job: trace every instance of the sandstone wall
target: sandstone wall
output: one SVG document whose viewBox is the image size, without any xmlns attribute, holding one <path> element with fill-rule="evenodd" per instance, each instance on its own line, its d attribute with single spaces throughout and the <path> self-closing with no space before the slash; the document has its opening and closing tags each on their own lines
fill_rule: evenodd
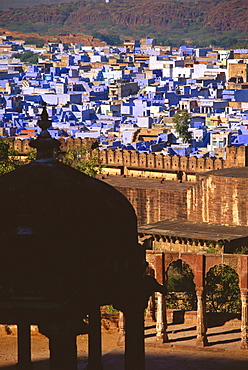
<svg viewBox="0 0 248 370">
<path fill-rule="evenodd" d="M 145 177 L 142 171 L 150 172 L 148 177 L 152 177 L 152 173 L 161 178 L 164 170 L 164 179 L 169 179 L 179 180 L 173 174 L 178 175 L 178 170 L 189 175 L 182 177 L 183 183 L 190 176 L 198 172 L 196 183 L 181 192 L 174 187 L 172 180 L 170 189 L 147 188 L 143 187 L 114 186 L 127 197 L 136 211 L 139 225 L 167 219 L 185 219 L 190 221 L 247 226 L 248 222 L 248 199 L 247 195 L 248 183 L 248 147 L 227 147 L 226 160 L 221 159 L 171 156 L 167 155 L 139 153 L 134 151 L 104 150 L 99 152 L 103 165 L 112 169 L 113 174 L 124 174 L 125 170 L 130 167 L 133 178 L 137 169 L 144 169 L 138 172 L 140 177 Z M 60 138 L 62 153 L 71 147 L 79 149 L 84 145 L 94 146 L 95 142 L 91 140 L 71 139 Z M 12 147 L 20 153 L 24 154 L 30 152 L 29 140 L 22 140 L 18 139 L 11 142 Z M 225 171 L 229 168 L 234 172 L 233 176 L 218 175 L 218 171 L 213 174 L 207 172 L 215 170 Z M 243 173 L 235 176 L 235 168 Z"/>
<path fill-rule="evenodd" d="M 233 225 L 248 226 L 248 199 L 247 195 L 248 183 L 248 178 L 243 178 L 227 177 L 215 175 L 210 175 L 208 176 L 199 176 L 199 180 L 195 185 L 188 190 L 187 206 L 188 210 L 188 220 L 192 221 L 201 222 L 215 223 L 229 225 Z"/>
<path fill-rule="evenodd" d="M 115 186 L 115 188 L 123 194 L 130 202 L 135 209 L 138 220 L 139 225 L 155 222 L 166 219 L 187 219 L 187 190 L 182 191 L 178 191 L 170 190 L 151 189 L 143 188 L 125 187 Z"/>
</svg>

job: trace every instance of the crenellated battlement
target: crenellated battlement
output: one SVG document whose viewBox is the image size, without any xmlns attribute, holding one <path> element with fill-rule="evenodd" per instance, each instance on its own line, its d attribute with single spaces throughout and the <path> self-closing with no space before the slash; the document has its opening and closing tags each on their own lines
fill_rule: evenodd
<svg viewBox="0 0 248 370">
<path fill-rule="evenodd" d="M 176 173 L 180 172 L 188 174 L 193 174 L 196 172 L 203 172 L 232 167 L 244 167 L 248 165 L 248 146 L 237 147 L 233 146 L 226 148 L 226 159 L 211 157 L 200 158 L 194 157 L 173 155 L 175 156 L 160 154 L 162 153 L 140 153 L 136 151 L 113 149 L 106 149 L 99 151 L 99 157 L 106 171 L 109 171 L 114 174 L 123 174 L 142 177 L 142 173 L 145 177 L 144 170 L 146 173 L 154 172 L 156 176 L 154 177 L 162 177 L 162 174 L 167 172 Z M 91 148 L 94 146 L 96 140 L 76 138 L 77 139 L 69 138 L 67 139 L 59 138 L 60 143 L 61 141 L 60 150 L 62 153 L 71 148 L 78 150 L 84 146 Z M 30 140 L 12 139 L 10 143 L 11 148 L 23 155 L 27 155 L 30 150 L 29 144 Z"/>
<path fill-rule="evenodd" d="M 123 166 L 129 168 L 136 168 L 151 169 L 167 171 L 199 172 L 221 169 L 225 167 L 225 160 L 221 159 L 213 158 L 201 158 L 173 155 L 175 156 L 159 154 L 151 153 L 139 153 L 134 151 L 120 150 L 100 150 L 100 158 L 103 165 L 108 166 Z"/>
</svg>

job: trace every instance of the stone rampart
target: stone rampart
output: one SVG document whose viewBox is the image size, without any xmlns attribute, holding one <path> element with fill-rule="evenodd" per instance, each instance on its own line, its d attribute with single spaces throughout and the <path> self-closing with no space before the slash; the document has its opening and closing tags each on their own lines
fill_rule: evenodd
<svg viewBox="0 0 248 370">
<path fill-rule="evenodd" d="M 151 153 L 139 153 L 135 151 L 119 150 L 115 150 L 109 149 L 100 151 L 100 158 L 104 166 L 117 167 L 121 166 L 128 169 L 132 168 L 141 169 L 161 171 L 167 171 L 198 172 L 203 172 L 213 170 L 221 169 L 225 167 L 225 160 L 218 158 L 202 158 L 183 156 L 173 155 L 175 156 Z"/>
<path fill-rule="evenodd" d="M 248 200 L 247 196 L 248 180 L 248 172 L 246 168 L 238 169 L 233 168 L 231 173 L 224 174 L 223 169 L 218 176 L 218 172 L 198 176 L 198 181 L 188 191 L 188 197 L 187 201 L 188 215 L 187 219 L 190 221 L 201 222 L 205 222 L 213 224 L 218 224 L 240 226 L 248 226 Z"/>
<path fill-rule="evenodd" d="M 114 171 L 113 174 L 123 174 L 140 177 L 147 177 L 144 171 L 155 172 L 154 177 L 163 177 L 161 173 L 167 173 L 171 171 L 173 173 L 180 171 L 184 174 L 188 174 L 198 172 L 203 172 L 232 167 L 243 167 L 248 165 L 248 146 L 242 146 L 240 147 L 226 147 L 226 159 L 211 157 L 194 157 L 173 155 L 175 156 L 161 154 L 149 153 L 141 153 L 134 151 L 111 149 L 107 149 L 99 151 L 99 156 L 104 167 L 112 169 L 118 169 L 118 171 Z M 68 139 L 60 138 L 59 141 L 61 142 L 60 151 L 64 152 L 70 148 L 74 148 L 78 150 L 84 146 L 90 147 L 95 144 L 96 140 L 76 138 L 77 139 L 69 138 Z M 30 150 L 29 143 L 29 139 L 22 140 L 20 139 L 11 139 L 10 141 L 11 147 L 21 154 L 26 155 Z M 151 173 L 149 177 L 153 176 Z"/>
<path fill-rule="evenodd" d="M 153 189 L 142 187 L 121 186 L 115 185 L 113 186 L 124 195 L 130 202 L 134 208 L 137 216 L 139 225 L 156 222 L 160 220 L 167 219 L 178 219 L 185 220 L 187 217 L 187 188 L 183 191 L 178 191 L 172 188 L 170 190 Z"/>
</svg>

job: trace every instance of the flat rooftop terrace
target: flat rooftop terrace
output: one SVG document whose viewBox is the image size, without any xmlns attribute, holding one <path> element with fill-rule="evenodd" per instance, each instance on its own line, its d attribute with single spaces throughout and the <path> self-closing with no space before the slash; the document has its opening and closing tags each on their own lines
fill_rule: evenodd
<svg viewBox="0 0 248 370">
<path fill-rule="evenodd" d="M 198 173 L 202 176 L 208 176 L 210 175 L 227 177 L 238 178 L 248 178 L 248 167 L 230 167 L 232 168 L 227 168 L 216 170 L 206 172 Z"/>
<path fill-rule="evenodd" d="M 190 239 L 215 240 L 213 241 L 224 240 L 231 241 L 248 237 L 248 227 L 240 226 L 227 226 L 223 225 L 194 222 L 183 220 L 165 220 L 154 223 L 138 226 L 138 232 L 143 234 L 160 235 L 164 235 L 177 237 Z"/>
<path fill-rule="evenodd" d="M 166 180 L 162 181 L 162 183 L 160 179 L 153 179 L 133 177 L 113 176 L 110 175 L 105 177 L 101 180 L 103 181 L 114 187 L 130 187 L 137 188 L 158 189 L 165 190 L 172 191 L 170 190 L 177 191 L 184 191 L 194 184 L 196 183 L 192 182 L 183 182 L 181 183 L 176 181 Z"/>
</svg>

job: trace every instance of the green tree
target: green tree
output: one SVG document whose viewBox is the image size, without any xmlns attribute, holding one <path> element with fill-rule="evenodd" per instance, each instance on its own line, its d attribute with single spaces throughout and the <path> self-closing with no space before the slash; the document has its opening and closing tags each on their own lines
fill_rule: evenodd
<svg viewBox="0 0 248 370">
<path fill-rule="evenodd" d="M 101 173 L 102 167 L 101 162 L 98 155 L 98 151 L 96 150 L 92 150 L 85 147 L 81 148 L 83 149 L 77 150 L 70 148 L 70 150 L 69 148 L 63 158 L 63 162 L 68 165 L 69 165 L 78 170 L 94 178 L 97 174 Z"/>
<path fill-rule="evenodd" d="M 27 51 L 29 52 L 21 53 L 15 53 L 11 56 L 14 58 L 18 58 L 22 61 L 20 62 L 26 62 L 32 64 L 37 64 L 38 62 L 39 56 L 40 58 L 39 54 L 35 53 L 31 51 Z"/>
<path fill-rule="evenodd" d="M 222 240 L 217 241 L 219 242 L 209 240 L 209 241 L 206 242 L 206 247 L 204 248 L 204 252 L 209 253 L 218 253 L 218 251 L 222 248 L 224 244 Z"/>
<path fill-rule="evenodd" d="M 30 38 L 26 38 L 26 40 L 25 40 L 27 44 L 33 44 L 37 46 L 38 47 L 43 47 L 45 43 L 45 41 L 46 40 L 35 37 L 28 37 Z"/>
<path fill-rule="evenodd" d="M 178 112 L 173 116 L 172 120 L 174 124 L 174 128 L 175 130 L 178 134 L 180 138 L 182 138 L 184 143 L 190 142 L 192 139 L 192 135 L 190 131 L 189 133 L 189 129 L 191 122 L 191 116 L 186 110 L 182 110 L 184 111 Z"/>
<path fill-rule="evenodd" d="M 194 310 L 196 309 L 196 300 L 195 285 L 193 281 L 194 277 L 193 273 L 188 264 L 185 263 L 181 260 L 177 260 L 172 263 L 169 268 L 167 274 L 168 280 L 168 287 L 167 285 L 168 290 L 167 303 L 169 308 L 181 309 Z"/>
<path fill-rule="evenodd" d="M 207 274 L 206 281 L 206 307 L 208 311 L 221 312 L 240 312 L 241 309 L 240 292 L 238 284 L 238 276 L 236 272 L 229 266 L 223 265 L 217 265 L 210 269 Z"/>
<path fill-rule="evenodd" d="M 37 151 L 36 149 L 30 149 L 30 151 L 28 153 L 27 158 L 27 162 L 31 162 L 35 160 L 36 159 Z"/>
<path fill-rule="evenodd" d="M 110 34 L 105 34 L 98 32 L 93 32 L 93 37 L 96 38 L 101 39 L 99 40 L 105 41 L 108 45 L 117 46 L 122 45 L 123 42 L 118 35 L 114 34 L 108 35 Z"/>
<path fill-rule="evenodd" d="M 14 170 L 22 164 L 22 163 L 19 159 L 15 159 L 17 158 L 17 152 L 11 149 L 9 144 L 7 140 L 0 138 L 0 174 L 8 173 L 9 172 Z"/>
<path fill-rule="evenodd" d="M 248 247 L 246 246 L 242 246 L 240 247 L 235 249 L 234 253 L 237 254 L 243 254 L 247 255 L 248 253 Z"/>
<path fill-rule="evenodd" d="M 88 149 L 87 147 L 83 147 L 83 148 L 79 150 L 71 149 L 67 150 L 67 151 L 63 158 L 64 163 L 71 166 L 76 169 L 92 177 L 94 177 L 101 172 L 103 167 L 99 158 L 97 149 Z M 23 161 L 18 158 L 18 152 L 12 150 L 9 143 L 7 139 L 0 138 L 0 175 L 14 170 L 18 167 L 22 165 L 26 164 L 36 159 L 36 150 L 31 149 L 28 154 L 26 160 Z"/>
</svg>

